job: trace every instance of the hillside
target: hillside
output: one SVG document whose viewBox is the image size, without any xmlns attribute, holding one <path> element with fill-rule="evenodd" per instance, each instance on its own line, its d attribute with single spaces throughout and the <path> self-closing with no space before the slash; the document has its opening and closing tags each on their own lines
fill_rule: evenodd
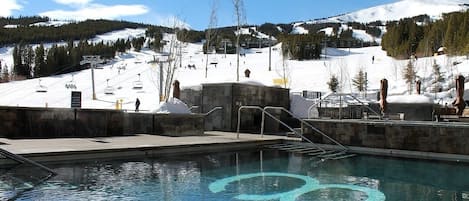
<svg viewBox="0 0 469 201">
<path fill-rule="evenodd" d="M 320 23 L 329 22 L 342 23 L 353 22 L 368 23 L 378 21 L 396 21 L 402 19 L 426 14 L 433 18 L 440 18 L 443 13 L 448 13 L 458 11 L 463 11 L 469 8 L 469 0 L 402 0 L 397 2 L 378 6 L 349 13 L 332 17 L 307 21 L 305 23 Z"/>
<path fill-rule="evenodd" d="M 96 81 L 96 89 L 98 100 L 91 100 L 91 74 L 89 69 L 75 73 L 49 77 L 38 79 L 33 79 L 0 84 L 0 105 L 40 107 L 70 107 L 70 93 L 71 89 L 66 87 L 67 83 L 75 83 L 77 90 L 82 91 L 84 108 L 115 108 L 115 102 L 122 99 L 124 109 L 133 109 L 134 102 L 137 97 L 142 101 L 141 110 L 152 110 L 158 106 L 158 83 L 159 72 L 156 65 L 149 63 L 157 53 L 147 49 L 140 52 L 129 52 L 120 55 L 100 69 L 95 71 Z M 279 45 L 274 48 L 272 59 L 272 71 L 268 71 L 268 48 L 245 50 L 246 56 L 241 58 L 240 66 L 241 76 L 246 68 L 251 71 L 251 78 L 241 78 L 241 82 L 271 86 L 275 85 L 274 80 L 284 77 L 284 72 L 289 81 L 287 86 L 293 92 L 300 92 L 304 90 L 329 92 L 327 84 L 331 75 L 337 75 L 340 79 L 342 92 L 357 92 L 351 81 L 360 68 L 367 72 L 369 82 L 368 93 L 374 93 L 379 87 L 379 81 L 383 78 L 388 78 L 390 85 L 390 96 L 407 94 L 407 87 L 402 75 L 407 61 L 400 61 L 390 58 L 378 47 L 350 49 L 341 49 L 329 48 L 322 60 L 308 61 L 299 61 L 287 60 L 284 66 Z M 231 55 L 216 54 L 209 57 L 210 62 L 217 61 L 217 65 L 208 65 L 208 77 L 205 78 L 205 63 L 206 55 L 201 53 L 202 44 L 186 44 L 183 49 L 182 68 L 177 69 L 175 78 L 180 81 L 183 88 L 199 88 L 201 83 L 228 82 L 236 82 L 236 55 Z M 453 77 L 458 74 L 468 75 L 469 60 L 458 57 L 448 57 L 443 55 L 435 58 L 419 58 L 415 63 L 417 74 L 423 82 L 424 96 L 434 98 L 435 102 L 444 101 L 451 103 L 454 92 Z M 445 79 L 442 92 L 436 93 L 431 92 L 432 75 L 431 64 L 435 61 L 440 65 Z M 143 84 L 143 89 L 133 90 L 133 82 L 139 80 L 138 73 Z M 107 33 L 106 38 L 119 38 L 123 32 Z M 40 84 L 48 88 L 46 93 L 39 93 L 35 91 Z M 105 95 L 105 89 L 109 86 L 114 88 L 114 95 Z M 9 48 L 1 48 L 3 59 L 8 52 Z M 195 65 L 195 69 L 186 68 L 188 64 Z M 131 33 L 140 34 L 136 31 L 128 31 Z M 375 56 L 375 63 L 370 59 Z M 454 66 L 454 62 L 460 63 Z"/>
<path fill-rule="evenodd" d="M 72 73 L 0 84 L 0 106 L 51 107 L 70 107 L 70 94 L 72 90 L 82 91 L 83 108 L 99 108 L 114 109 L 117 101 L 122 100 L 124 109 L 133 110 L 135 98 L 141 99 L 140 109 L 150 111 L 159 106 L 159 67 L 151 62 L 156 58 L 164 59 L 164 55 L 144 47 L 140 52 L 132 50 L 118 55 L 95 71 L 96 92 L 98 100 L 92 100 L 91 70 L 89 69 Z M 375 94 L 379 87 L 381 78 L 389 79 L 389 98 L 401 101 L 409 99 L 400 97 L 404 95 L 415 94 L 414 90 L 410 90 L 403 77 L 403 73 L 409 60 L 397 60 L 388 56 L 381 46 L 368 47 L 338 48 L 338 42 L 333 49 L 328 43 L 329 48 L 324 49 L 320 55 L 322 59 L 301 61 L 284 59 L 282 55 L 282 43 L 278 43 L 272 49 L 272 71 L 268 70 L 269 47 L 261 44 L 260 48 L 242 49 L 243 56 L 240 60 L 240 73 L 242 76 L 245 69 L 251 70 L 251 78 L 241 77 L 240 82 L 277 87 L 282 79 L 287 80 L 286 86 L 294 94 L 305 90 L 329 93 L 328 82 L 332 76 L 339 77 L 340 91 L 346 93 L 359 93 L 352 81 L 361 70 L 367 73 L 368 83 L 368 101 L 376 101 Z M 209 55 L 208 67 L 206 72 L 207 55 L 203 53 L 203 43 L 182 43 L 181 47 L 180 68 L 176 68 L 175 79 L 179 80 L 183 88 L 200 88 L 202 83 L 236 82 L 236 55 L 232 54 L 225 55 L 221 52 Z M 467 76 L 469 61 L 464 57 L 450 57 L 446 55 L 412 60 L 415 67 L 417 77 L 421 80 L 425 97 L 441 104 L 453 102 L 454 94 L 454 76 L 460 74 Z M 287 25 L 272 25 L 278 30 L 300 34 L 313 30 L 322 32 L 326 35 L 333 37 L 334 30 L 339 30 L 348 37 L 352 36 L 363 41 L 378 41 L 379 37 L 371 36 L 365 29 L 353 28 L 361 26 L 359 23 L 335 24 L 330 28 L 328 23 L 318 26 L 307 26 L 317 22 L 312 21 L 307 23 L 294 23 L 289 29 Z M 89 40 L 97 43 L 101 41 L 108 42 L 143 36 L 147 30 L 143 28 L 128 28 L 123 30 L 100 34 Z M 380 15 L 380 20 L 387 19 L 387 15 L 396 14 L 401 5 L 419 6 L 423 2 L 429 3 L 429 1 L 406 0 L 369 9 L 384 10 L 388 13 Z M 2 47 L 0 51 L 0 58 L 2 65 L 13 66 L 13 47 Z M 268 38 L 264 30 L 269 28 L 260 26 L 241 30 L 255 38 L 264 39 Z M 439 67 L 443 78 L 440 82 L 441 91 L 435 92 L 434 73 L 431 66 L 436 63 Z M 368 19 L 363 10 L 355 13 L 355 19 Z M 463 1 L 448 1 L 442 1 L 448 4 L 454 2 L 459 9 L 466 7 L 460 5 Z M 143 89 L 134 89 L 135 81 L 142 81 Z M 164 34 L 164 40 L 171 41 L 172 34 Z M 232 28 L 225 28 L 225 32 L 233 34 Z M 62 43 L 47 43 L 46 48 L 53 45 Z M 105 94 L 111 88 L 113 94 Z M 447 8 L 438 3 L 439 8 Z M 439 9 L 440 14 L 447 10 Z M 36 92 L 40 88 L 45 92 Z M 72 84 L 77 88 L 70 88 Z M 188 68 L 189 65 L 196 68 Z"/>
</svg>

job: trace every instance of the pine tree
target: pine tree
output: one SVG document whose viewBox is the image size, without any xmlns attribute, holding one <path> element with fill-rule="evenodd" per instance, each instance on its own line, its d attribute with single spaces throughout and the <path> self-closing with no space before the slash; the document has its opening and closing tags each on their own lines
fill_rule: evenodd
<svg viewBox="0 0 469 201">
<path fill-rule="evenodd" d="M 368 81 L 365 79 L 367 79 L 365 75 L 365 74 L 361 68 L 358 73 L 352 81 L 353 81 L 353 85 L 356 87 L 359 92 L 363 92 L 365 89 Z"/>
<path fill-rule="evenodd" d="M 412 89 L 412 84 L 416 77 L 416 72 L 413 65 L 412 60 L 409 60 L 409 61 L 405 69 L 404 70 L 404 78 L 405 82 L 409 85 L 409 93 L 411 93 Z"/>
<path fill-rule="evenodd" d="M 43 44 L 41 43 L 35 50 L 35 57 L 34 61 L 35 65 L 34 70 L 34 77 L 40 77 L 44 75 L 45 61 L 44 56 L 45 58 L 45 52 Z"/>
<path fill-rule="evenodd" d="M 336 76 L 337 75 L 332 75 L 329 81 L 330 82 L 327 82 L 328 85 L 330 90 L 333 92 L 337 92 L 338 86 L 339 86 L 339 82 Z"/>
<path fill-rule="evenodd" d="M 441 83 L 445 80 L 440 70 L 440 65 L 437 64 L 435 60 L 434 63 L 432 67 L 433 75 L 434 75 L 434 79 L 432 83 L 433 84 L 433 88 L 432 91 L 435 92 L 439 92 L 441 89 Z"/>
</svg>

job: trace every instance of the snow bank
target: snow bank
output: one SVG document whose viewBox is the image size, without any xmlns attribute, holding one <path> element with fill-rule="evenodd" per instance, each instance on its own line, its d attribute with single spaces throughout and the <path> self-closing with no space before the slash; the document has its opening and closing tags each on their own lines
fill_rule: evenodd
<svg viewBox="0 0 469 201">
<path fill-rule="evenodd" d="M 386 100 L 390 103 L 433 103 L 433 99 L 427 96 L 423 95 L 399 95 L 395 96 L 389 96 Z"/>
<path fill-rule="evenodd" d="M 170 113 L 177 114 L 189 114 L 191 113 L 188 107 L 185 103 L 180 100 L 176 98 L 169 98 L 169 100 L 168 101 L 161 104 L 160 104 L 158 108 L 152 111 L 152 113 L 162 113 L 166 114 Z"/>
<path fill-rule="evenodd" d="M 290 105 L 290 109 L 292 113 L 301 118 L 308 118 L 308 108 L 315 103 L 312 101 L 310 101 L 302 97 L 301 95 L 297 94 L 291 94 L 290 99 L 291 100 Z"/>
</svg>

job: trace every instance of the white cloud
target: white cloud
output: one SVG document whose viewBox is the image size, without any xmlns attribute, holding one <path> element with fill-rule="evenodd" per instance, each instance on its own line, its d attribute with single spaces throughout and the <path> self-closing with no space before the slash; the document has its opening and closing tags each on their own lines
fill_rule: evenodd
<svg viewBox="0 0 469 201">
<path fill-rule="evenodd" d="M 118 19 L 126 16 L 130 16 L 141 15 L 149 12 L 149 8 L 143 5 L 113 5 L 109 6 L 98 4 L 89 4 L 82 7 L 76 10 L 71 11 L 63 10 L 56 10 L 44 12 L 39 14 L 41 16 L 46 16 L 52 19 L 75 20 L 98 19 Z M 56 0 L 56 1 L 71 2 L 85 2 L 88 0 Z M 92 0 L 87 1 L 89 2 Z"/>
<path fill-rule="evenodd" d="M 0 8 L 0 16 L 7 17 L 11 16 L 13 10 L 18 10 L 22 9 L 22 6 L 18 4 L 16 0 L 2 0 L 2 2 Z"/>
<path fill-rule="evenodd" d="M 57 3 L 67 5 L 84 5 L 88 4 L 94 0 L 53 0 Z"/>
</svg>

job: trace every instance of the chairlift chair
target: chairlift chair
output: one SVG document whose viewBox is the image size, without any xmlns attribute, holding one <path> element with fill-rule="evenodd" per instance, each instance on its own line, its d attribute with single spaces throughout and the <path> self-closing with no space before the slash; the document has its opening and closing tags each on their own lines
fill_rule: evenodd
<svg viewBox="0 0 469 201">
<path fill-rule="evenodd" d="M 66 83 L 65 86 L 67 89 L 73 89 L 73 90 L 77 89 L 74 79 L 74 77 L 72 74 L 72 80 Z"/>
<path fill-rule="evenodd" d="M 137 89 L 136 90 L 144 88 L 143 87 L 143 83 L 140 79 L 140 72 L 138 75 L 139 79 L 138 80 L 133 82 L 133 89 Z"/>
<path fill-rule="evenodd" d="M 217 58 L 212 58 L 210 62 L 211 65 L 217 65 L 218 63 L 218 62 Z"/>
<path fill-rule="evenodd" d="M 36 88 L 36 92 L 41 93 L 46 93 L 48 89 L 46 86 L 42 85 L 41 84 L 41 79 L 39 79 L 39 83 L 37 87 Z"/>
<path fill-rule="evenodd" d="M 107 95 L 113 95 L 115 90 L 114 88 L 115 87 L 109 86 L 108 81 L 109 83 L 109 79 L 107 79 L 107 85 L 105 89 L 104 88 L 104 93 Z"/>
</svg>

